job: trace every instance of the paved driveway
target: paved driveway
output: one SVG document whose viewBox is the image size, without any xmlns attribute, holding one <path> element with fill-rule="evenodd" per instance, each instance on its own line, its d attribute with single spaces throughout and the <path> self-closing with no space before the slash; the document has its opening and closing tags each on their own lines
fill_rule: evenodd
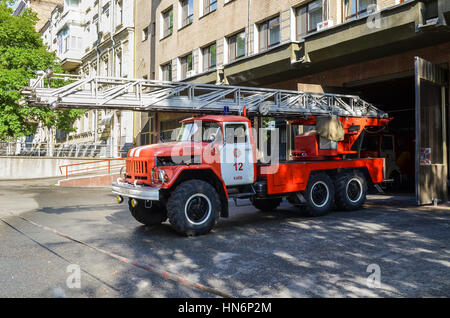
<svg viewBox="0 0 450 318">
<path fill-rule="evenodd" d="M 54 180 L 21 182 L 0 182 L 0 218 L 6 222 L 0 221 L 0 297 L 61 297 L 214 297 L 214 295 L 179 284 L 112 258 L 99 252 L 46 231 L 10 214 L 15 213 L 35 222 L 52 228 L 95 246 L 210 287 L 237 297 L 365 297 L 369 296 L 398 297 L 450 296 L 450 206 L 416 209 L 411 198 L 403 197 L 371 196 L 364 210 L 352 212 L 336 212 L 321 218 L 303 217 L 285 201 L 276 212 L 262 213 L 250 206 L 231 207 L 230 218 L 220 220 L 216 228 L 208 235 L 190 238 L 181 237 L 166 223 L 156 227 L 144 227 L 132 219 L 125 204 L 117 205 L 108 188 L 61 188 L 53 186 Z M 81 288 L 68 288 L 66 282 L 72 273 L 67 271 L 70 264 L 81 266 Z M 376 278 L 379 272 L 381 285 L 367 277 Z"/>
</svg>

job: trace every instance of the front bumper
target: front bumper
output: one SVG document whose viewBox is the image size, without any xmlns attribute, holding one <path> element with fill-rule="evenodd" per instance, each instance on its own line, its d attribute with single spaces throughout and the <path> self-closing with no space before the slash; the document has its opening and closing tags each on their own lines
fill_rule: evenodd
<svg viewBox="0 0 450 318">
<path fill-rule="evenodd" d="M 112 192 L 117 195 L 124 197 L 128 197 L 130 198 L 146 200 L 155 201 L 159 201 L 159 193 L 160 189 L 148 186 L 136 185 L 131 184 L 123 182 L 118 181 L 112 183 Z"/>
</svg>

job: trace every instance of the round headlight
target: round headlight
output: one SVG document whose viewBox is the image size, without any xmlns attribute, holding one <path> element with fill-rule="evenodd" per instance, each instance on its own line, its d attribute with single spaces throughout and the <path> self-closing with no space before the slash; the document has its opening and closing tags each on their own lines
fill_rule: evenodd
<svg viewBox="0 0 450 318">
<path fill-rule="evenodd" d="M 167 174 L 164 170 L 160 169 L 159 172 L 159 178 L 160 180 L 163 184 L 168 181 L 168 178 Z"/>
<path fill-rule="evenodd" d="M 126 167 L 122 167 L 120 170 L 120 171 L 119 175 L 122 180 L 125 181 L 126 179 Z"/>
</svg>

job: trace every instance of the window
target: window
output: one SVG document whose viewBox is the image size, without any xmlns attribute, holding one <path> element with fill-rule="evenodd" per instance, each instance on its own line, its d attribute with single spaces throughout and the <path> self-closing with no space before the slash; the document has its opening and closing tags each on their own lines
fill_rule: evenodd
<svg viewBox="0 0 450 318">
<path fill-rule="evenodd" d="M 170 62 L 166 64 L 162 66 L 161 65 L 162 75 L 162 80 L 165 81 L 172 81 L 172 65 Z"/>
<path fill-rule="evenodd" d="M 211 45 L 210 46 L 203 49 L 203 71 L 207 71 L 212 69 L 216 67 L 216 45 L 215 43 Z"/>
<path fill-rule="evenodd" d="M 109 4 L 107 4 L 103 9 L 103 14 L 107 17 L 105 18 L 109 18 L 109 12 L 110 14 L 109 8 Z"/>
<path fill-rule="evenodd" d="M 68 51 L 68 49 L 77 50 L 81 50 L 82 46 L 82 39 L 81 37 L 71 36 L 71 40 L 70 47 L 67 48 Z"/>
<path fill-rule="evenodd" d="M 143 29 L 142 34 L 142 41 L 146 41 L 147 40 L 149 35 L 149 32 L 148 27 L 149 29 L 148 25 L 147 27 Z"/>
<path fill-rule="evenodd" d="M 244 124 L 236 123 L 238 124 L 226 124 L 225 129 L 226 142 L 227 144 L 231 144 L 246 143 L 247 141 L 246 125 Z"/>
<path fill-rule="evenodd" d="M 217 0 L 203 0 L 203 15 L 205 15 L 216 10 L 217 8 Z"/>
<path fill-rule="evenodd" d="M 107 57 L 104 57 L 103 60 L 101 72 L 100 76 L 109 76 L 109 61 Z"/>
<path fill-rule="evenodd" d="M 115 75 L 119 77 L 122 77 L 123 73 L 122 57 L 122 53 L 120 52 L 119 51 L 116 55 L 116 73 Z"/>
<path fill-rule="evenodd" d="M 222 133 L 221 128 L 219 123 L 215 122 L 209 122 L 203 121 L 205 122 L 201 122 L 201 137 L 203 142 L 210 142 L 214 141 L 219 143 L 222 142 Z M 189 122 L 191 123 L 186 123 L 182 125 L 178 132 L 177 141 L 195 141 L 198 133 L 198 138 L 200 139 L 199 129 L 200 129 L 197 122 Z"/>
<path fill-rule="evenodd" d="M 193 0 L 183 0 L 182 2 L 181 0 L 182 16 L 182 24 L 181 22 L 182 27 L 183 27 L 192 23 L 193 21 Z"/>
<path fill-rule="evenodd" d="M 242 32 L 228 38 L 229 57 L 229 61 L 231 62 L 241 57 L 245 56 L 246 52 L 245 47 L 245 40 L 246 42 L 245 36 L 245 32 Z"/>
<path fill-rule="evenodd" d="M 186 57 L 181 58 L 181 78 L 184 79 L 189 76 L 190 76 L 189 72 L 192 72 L 193 68 L 193 55 L 191 52 L 191 54 L 184 56 Z"/>
<path fill-rule="evenodd" d="M 80 4 L 80 0 L 65 0 L 65 6 L 73 8 L 78 8 Z"/>
<path fill-rule="evenodd" d="M 309 33 L 317 31 L 317 24 L 323 21 L 323 13 L 322 0 L 317 0 L 298 8 L 296 11 L 297 27 L 297 39 L 299 39 L 305 35 Z"/>
<path fill-rule="evenodd" d="M 173 10 L 172 8 L 162 14 L 163 18 L 163 38 L 168 36 L 172 34 L 173 32 Z"/>
<path fill-rule="evenodd" d="M 117 26 L 121 25 L 123 22 L 123 4 L 122 0 L 117 0 L 116 2 L 117 12 L 116 23 L 117 21 Z"/>
<path fill-rule="evenodd" d="M 64 29 L 58 33 L 57 37 L 58 49 L 58 53 L 61 54 L 62 54 L 68 51 L 70 43 L 69 42 L 69 32 L 68 28 L 66 28 Z"/>
<path fill-rule="evenodd" d="M 265 22 L 259 25 L 259 44 L 260 50 L 264 50 L 269 48 L 279 43 L 280 43 L 280 18 L 276 17 Z"/>
<path fill-rule="evenodd" d="M 343 0 L 344 21 L 347 21 L 363 17 L 368 15 L 372 11 L 376 10 L 376 0 Z"/>
</svg>

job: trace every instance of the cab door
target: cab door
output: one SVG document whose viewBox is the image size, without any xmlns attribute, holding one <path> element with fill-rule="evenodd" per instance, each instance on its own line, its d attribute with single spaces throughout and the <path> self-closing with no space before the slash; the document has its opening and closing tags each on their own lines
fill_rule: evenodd
<svg viewBox="0 0 450 318">
<path fill-rule="evenodd" d="M 254 161 L 252 147 L 250 140 L 248 122 L 230 122 L 228 123 L 224 123 L 224 144 L 220 152 L 221 168 L 221 174 L 226 186 L 230 186 L 252 184 L 254 181 Z"/>
</svg>

